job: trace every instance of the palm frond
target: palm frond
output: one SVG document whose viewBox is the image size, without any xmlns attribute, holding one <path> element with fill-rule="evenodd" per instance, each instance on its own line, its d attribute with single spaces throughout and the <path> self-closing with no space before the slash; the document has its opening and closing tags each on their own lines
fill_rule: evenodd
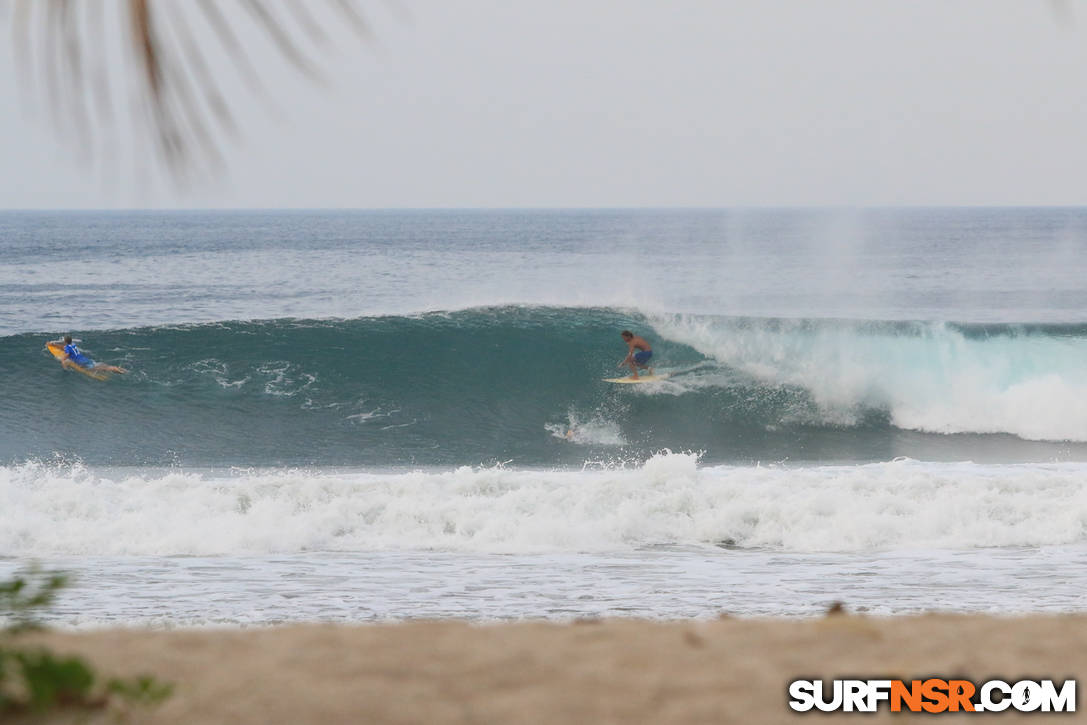
<svg viewBox="0 0 1087 725">
<path fill-rule="evenodd" d="M 198 0 L 184 3 L 173 0 L 10 0 L 5 20 L 11 25 L 13 51 L 20 71 L 22 94 L 29 100 L 44 95 L 51 120 L 58 132 L 84 153 L 92 153 L 99 138 L 117 123 L 116 89 L 127 89 L 128 104 L 136 113 L 134 126 L 142 129 L 172 177 L 181 181 L 212 172 L 221 166 L 223 137 L 237 137 L 238 128 L 224 84 L 240 82 L 249 92 L 267 99 L 271 95 L 249 50 L 253 36 L 263 38 L 274 54 L 309 80 L 321 81 L 318 57 L 329 44 L 330 29 L 345 22 L 361 38 L 369 37 L 369 26 L 352 0 Z"/>
</svg>

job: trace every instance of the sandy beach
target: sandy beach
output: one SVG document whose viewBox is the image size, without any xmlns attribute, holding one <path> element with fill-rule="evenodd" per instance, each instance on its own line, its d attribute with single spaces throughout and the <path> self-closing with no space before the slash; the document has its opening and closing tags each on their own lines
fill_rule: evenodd
<svg viewBox="0 0 1087 725">
<path fill-rule="evenodd" d="M 1087 616 L 1033 616 L 1017 618 L 939 615 L 883 619 L 835 615 L 809 620 L 722 619 L 660 623 L 628 620 L 480 625 L 449 621 L 347 627 L 311 625 L 222 630 L 51 632 L 32 636 L 56 651 L 85 655 L 106 675 L 152 674 L 176 684 L 175 695 L 155 709 L 126 708 L 127 722 L 184 724 L 203 723 L 777 723 L 806 717 L 827 721 L 828 715 L 793 713 L 788 706 L 787 686 L 791 679 L 956 677 L 971 680 L 1070 679 L 1087 669 Z M 115 722 L 115 709 L 91 715 L 55 712 L 45 722 Z M 877 715 L 833 714 L 831 721 L 902 719 L 883 708 Z M 1014 722 L 1026 716 L 1011 712 L 1000 714 L 1001 722 Z M 971 715 L 943 714 L 953 720 Z"/>
</svg>

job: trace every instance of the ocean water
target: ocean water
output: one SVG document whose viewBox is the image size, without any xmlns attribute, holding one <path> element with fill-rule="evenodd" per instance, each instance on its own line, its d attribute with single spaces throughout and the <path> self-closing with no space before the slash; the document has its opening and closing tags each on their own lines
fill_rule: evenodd
<svg viewBox="0 0 1087 725">
<path fill-rule="evenodd" d="M 1087 573 L 1087 209 L 1053 209 L 17 212 L 0 212 L 0 577 L 35 562 L 73 572 L 77 580 L 50 617 L 60 626 L 249 624 L 446 617 L 477 619 L 817 614 L 834 601 L 877 614 L 929 611 L 1083 611 Z M 663 382 L 638 386 L 608 385 L 625 350 L 618 331 L 629 327 L 651 340 Z M 61 369 L 42 346 L 68 332 L 92 358 L 131 370 L 102 383 Z"/>
</svg>

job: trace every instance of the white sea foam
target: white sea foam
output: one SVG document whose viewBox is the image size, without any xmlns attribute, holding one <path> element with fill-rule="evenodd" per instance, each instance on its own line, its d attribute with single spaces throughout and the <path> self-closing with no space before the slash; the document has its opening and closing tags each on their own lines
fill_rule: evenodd
<svg viewBox="0 0 1087 725">
<path fill-rule="evenodd" d="M 953 327 L 940 323 L 918 324 L 909 331 L 845 324 L 810 325 L 801 321 L 760 324 L 710 317 L 663 315 L 652 319 L 658 332 L 671 340 L 687 344 L 731 369 L 756 378 L 764 384 L 796 386 L 806 389 L 820 408 L 823 422 L 847 425 L 856 422 L 862 409 L 874 407 L 887 410 L 892 424 L 900 428 L 937 433 L 1008 433 L 1030 440 L 1087 442 L 1087 364 L 1087 338 L 1023 333 L 971 338 Z M 681 383 L 694 386 L 724 382 L 705 372 Z"/>
<path fill-rule="evenodd" d="M 545 424 L 545 428 L 555 437 L 576 445 L 615 446 L 625 446 L 627 442 L 618 423 L 609 419 L 599 412 L 586 416 L 571 408 L 564 424 Z"/>
<path fill-rule="evenodd" d="M 231 380 L 229 376 L 229 372 L 227 364 L 214 358 L 210 358 L 195 362 L 186 367 L 199 375 L 207 375 L 211 377 L 224 389 L 239 388 L 245 385 L 251 379 L 248 375 L 237 379 Z"/>
<path fill-rule="evenodd" d="M 316 380 L 316 376 L 300 371 L 296 365 L 288 361 L 270 361 L 257 366 L 257 371 L 264 379 L 264 392 L 269 395 L 288 398 L 308 389 Z"/>
<path fill-rule="evenodd" d="M 381 473 L 334 470 L 187 472 L 183 470 L 103 470 L 35 464 L 0 468 L 0 552 L 7 556 L 268 554 L 313 551 L 435 550 L 502 553 L 620 551 L 670 544 L 702 546 L 720 544 L 794 552 L 859 551 L 1053 545 L 1082 543 L 1087 525 L 1087 464 L 1027 465 L 929 464 L 906 460 L 858 466 L 778 467 L 699 467 L 695 454 L 661 453 L 641 465 L 577 471 L 508 470 L 501 468 Z"/>
</svg>

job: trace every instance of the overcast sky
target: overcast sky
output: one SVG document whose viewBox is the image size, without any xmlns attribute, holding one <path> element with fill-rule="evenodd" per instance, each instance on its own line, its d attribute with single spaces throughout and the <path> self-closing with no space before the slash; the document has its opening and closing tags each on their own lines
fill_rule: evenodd
<svg viewBox="0 0 1087 725">
<path fill-rule="evenodd" d="M 822 205 L 1077 205 L 1087 203 L 1087 5 L 1032 0 L 755 0 L 664 3 L 659 0 L 396 0 L 357 0 L 374 27 L 376 43 L 359 44 L 330 13 L 336 50 L 319 56 L 326 83 L 315 86 L 254 37 L 250 52 L 275 100 L 270 104 L 245 88 L 221 51 L 209 54 L 238 118 L 240 137 L 227 141 L 223 172 L 180 191 L 156 174 L 150 181 L 129 156 L 147 153 L 139 142 L 114 140 L 119 151 L 80 162 L 79 141 L 48 126 L 48 96 L 7 51 L 0 58 L 0 93 L 8 100 L 0 114 L 4 174 L 0 178 L 0 208 L 134 207 L 542 207 Z M 214 48 L 215 37 L 195 16 L 191 24 L 202 43 Z M 116 77 L 124 74 L 119 55 L 107 63 Z M 20 73 L 33 93 L 20 93 Z"/>
</svg>

